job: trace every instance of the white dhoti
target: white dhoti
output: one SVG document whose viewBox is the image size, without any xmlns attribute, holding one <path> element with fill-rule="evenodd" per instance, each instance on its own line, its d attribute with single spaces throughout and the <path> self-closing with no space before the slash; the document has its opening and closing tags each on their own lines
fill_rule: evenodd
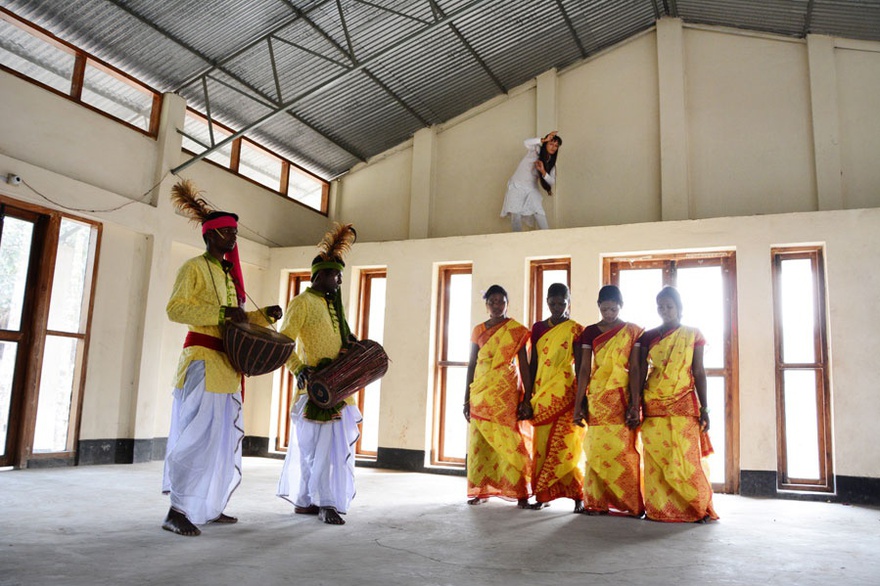
<svg viewBox="0 0 880 586">
<path fill-rule="evenodd" d="M 240 391 L 232 394 L 211 393 L 205 390 L 205 363 L 201 360 L 192 361 L 187 369 L 183 389 L 174 389 L 171 423 L 166 452 L 163 483 L 163 492 L 170 495 L 171 507 L 185 514 L 189 521 L 197 525 L 216 520 L 224 511 L 232 494 L 241 482 L 242 441 L 244 437 Z"/>
<path fill-rule="evenodd" d="M 290 413 L 295 432 L 291 437 L 277 489 L 277 496 L 289 501 L 297 507 L 314 506 L 332 508 L 344 515 L 356 493 L 354 480 L 355 462 L 355 446 L 359 436 L 358 425 L 362 419 L 359 409 L 351 404 L 341 410 L 341 419 L 325 422 L 317 422 L 303 418 L 307 396 L 301 396 Z M 298 484 L 295 494 L 290 490 L 293 483 Z"/>
</svg>

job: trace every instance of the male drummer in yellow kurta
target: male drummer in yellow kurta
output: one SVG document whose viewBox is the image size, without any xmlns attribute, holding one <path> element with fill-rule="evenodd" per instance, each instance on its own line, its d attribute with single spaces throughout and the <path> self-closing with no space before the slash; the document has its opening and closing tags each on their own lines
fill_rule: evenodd
<svg viewBox="0 0 880 586">
<path fill-rule="evenodd" d="M 233 368 L 223 350 L 221 327 L 226 321 L 243 322 L 250 321 L 264 325 L 281 317 L 281 308 L 275 305 L 256 312 L 245 312 L 241 307 L 245 297 L 237 251 L 237 215 L 225 212 L 210 212 L 201 223 L 207 252 L 189 260 L 179 270 L 166 311 L 170 320 L 188 325 L 189 329 L 180 358 L 175 383 L 171 423 L 166 452 L 163 492 L 170 494 L 171 506 L 163 525 L 164 529 L 184 536 L 195 536 L 201 533 L 197 526 L 208 522 L 235 523 L 236 519 L 223 513 L 232 493 L 241 481 L 241 443 L 244 434 L 241 411 L 241 374 Z"/>
<path fill-rule="evenodd" d="M 293 503 L 295 514 L 317 514 L 320 520 L 331 525 L 345 524 L 340 514 L 346 514 L 355 493 L 354 478 L 355 444 L 359 436 L 358 426 L 361 416 L 353 396 L 328 409 L 322 409 L 310 401 L 305 391 L 309 374 L 337 358 L 353 339 L 343 311 L 340 290 L 343 267 L 342 254 L 350 245 L 343 242 L 354 239 L 353 228 L 339 225 L 324 238 L 328 247 L 312 262 L 312 283 L 307 290 L 293 299 L 288 306 L 280 332 L 296 341 L 296 352 L 285 365 L 297 378 L 299 388 L 290 416 L 294 427 L 278 486 L 277 495 Z"/>
</svg>

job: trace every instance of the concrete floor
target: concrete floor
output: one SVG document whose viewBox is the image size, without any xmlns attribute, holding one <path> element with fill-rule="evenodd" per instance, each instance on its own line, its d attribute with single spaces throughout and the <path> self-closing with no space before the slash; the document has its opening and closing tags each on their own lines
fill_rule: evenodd
<svg viewBox="0 0 880 586">
<path fill-rule="evenodd" d="M 200 537 L 184 539 L 159 528 L 169 502 L 160 492 L 162 463 L 0 472 L 0 585 L 111 585 L 174 584 L 264 586 L 277 584 L 394 585 L 691 584 L 867 584 L 880 585 L 880 513 L 879 509 L 823 503 L 756 499 L 718 495 L 715 504 L 722 520 L 706 525 L 657 523 L 630 519 L 573 515 L 569 501 L 560 501 L 544 511 L 524 511 L 498 500 L 473 508 L 465 504 L 465 480 L 460 477 L 404 473 L 358 468 L 358 495 L 343 527 L 326 526 L 312 517 L 293 515 L 291 505 L 273 496 L 281 461 L 248 457 L 244 466 L 244 480 L 226 512 L 241 517 L 237 526 L 208 525 Z"/>
</svg>

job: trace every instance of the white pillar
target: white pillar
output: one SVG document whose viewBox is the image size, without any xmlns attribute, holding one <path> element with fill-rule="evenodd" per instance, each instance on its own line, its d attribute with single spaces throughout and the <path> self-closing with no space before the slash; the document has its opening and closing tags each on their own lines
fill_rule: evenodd
<svg viewBox="0 0 880 586">
<path fill-rule="evenodd" d="M 841 165 L 838 96 L 838 92 L 834 54 L 834 39 L 827 35 L 807 35 L 808 63 L 809 68 L 815 165 L 818 205 L 819 211 L 844 209 L 844 199 L 841 181 L 842 172 Z"/>
<path fill-rule="evenodd" d="M 419 130 L 414 134 L 413 141 L 409 225 L 409 239 L 415 239 L 429 238 L 430 234 L 431 209 L 433 200 L 436 134 L 433 128 L 424 128 Z"/>
<path fill-rule="evenodd" d="M 657 23 L 657 42 L 660 138 L 661 210 L 661 220 L 681 220 L 691 218 L 688 172 L 687 120 L 685 101 L 683 28 L 681 19 L 673 18 L 661 18 Z"/>
</svg>

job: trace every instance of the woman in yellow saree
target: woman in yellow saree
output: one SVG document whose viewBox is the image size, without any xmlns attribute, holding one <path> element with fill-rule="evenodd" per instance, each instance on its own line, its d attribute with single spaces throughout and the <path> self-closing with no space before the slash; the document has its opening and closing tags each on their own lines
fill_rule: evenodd
<svg viewBox="0 0 880 586">
<path fill-rule="evenodd" d="M 573 423 L 576 389 L 574 347 L 583 327 L 568 318 L 569 292 L 567 285 L 555 283 L 549 287 L 547 303 L 552 315 L 546 320 L 534 324 L 531 337 L 532 345 L 530 365 L 530 377 L 534 382 L 533 386 L 527 386 L 521 414 L 531 419 L 535 436 L 532 480 L 536 501 L 529 508 L 539 509 L 549 506 L 550 501 L 560 498 L 572 498 L 575 503 L 575 512 L 581 512 L 583 505 L 583 445 L 584 429 Z"/>
<path fill-rule="evenodd" d="M 620 320 L 618 316 L 624 302 L 618 286 L 608 285 L 600 289 L 597 304 L 603 320 L 586 328 L 579 341 L 581 352 L 574 422 L 580 426 L 587 419 L 586 474 L 584 490 L 584 509 L 587 514 L 616 514 L 640 517 L 644 512 L 641 488 L 640 454 L 637 443 L 638 410 L 634 411 L 636 423 L 630 427 L 627 416 L 633 406 L 630 396 L 639 392 L 637 376 L 630 382 L 630 371 L 637 368 L 639 352 L 638 340 L 644 329 L 636 325 Z"/>
<path fill-rule="evenodd" d="M 498 285 L 492 285 L 483 296 L 490 316 L 487 321 L 476 326 L 472 334 L 472 349 L 467 373 L 464 412 L 469 423 L 467 465 L 468 505 L 478 505 L 493 497 L 517 501 L 520 508 L 527 507 L 531 489 L 530 477 L 531 423 L 519 419 L 517 410 L 522 394 L 520 379 L 528 380 L 526 345 L 529 333 L 527 328 L 506 316 L 508 299 L 506 291 Z"/>
<path fill-rule="evenodd" d="M 712 506 L 712 490 L 702 460 L 712 452 L 707 433 L 709 426 L 703 352 L 705 340 L 698 329 L 680 325 L 682 303 L 678 290 L 666 286 L 657 296 L 658 313 L 663 321 L 661 326 L 645 333 L 640 340 L 639 374 L 644 383 L 642 400 L 644 419 L 641 430 L 644 447 L 644 476 L 646 517 L 653 520 L 673 522 L 702 522 L 718 518 Z"/>
</svg>

